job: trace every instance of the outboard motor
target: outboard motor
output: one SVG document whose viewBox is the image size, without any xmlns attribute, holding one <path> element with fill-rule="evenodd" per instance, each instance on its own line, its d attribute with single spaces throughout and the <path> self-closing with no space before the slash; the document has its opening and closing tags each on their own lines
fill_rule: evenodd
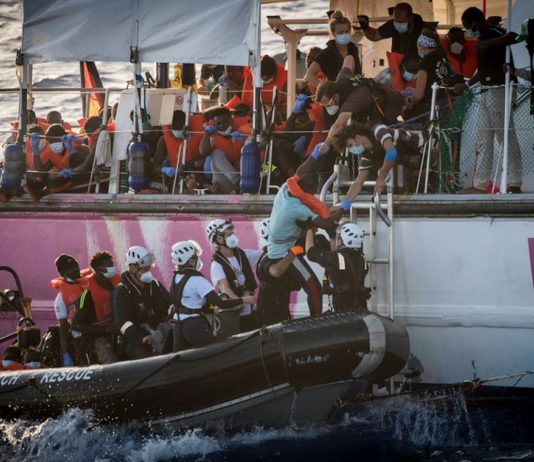
<svg viewBox="0 0 534 462">
<path fill-rule="evenodd" d="M 19 193 L 22 177 L 26 170 L 26 159 L 25 154 L 23 151 L 23 146 L 19 144 L 9 144 L 5 147 L 4 154 L 4 160 L 2 176 L 0 182 L 0 186 L 7 192 L 15 195 Z"/>
<path fill-rule="evenodd" d="M 146 175 L 147 170 L 145 165 L 148 163 L 149 153 L 149 149 L 146 143 L 139 141 L 135 141 L 130 144 L 128 149 L 129 155 L 129 163 L 128 167 L 129 173 L 129 184 L 130 188 L 137 192 L 140 190 L 145 189 L 149 187 L 149 179 Z"/>
<path fill-rule="evenodd" d="M 247 144 L 243 146 L 241 154 L 240 166 L 241 174 L 241 180 L 240 185 L 242 193 L 256 194 L 259 190 L 260 184 L 260 169 L 261 171 L 259 145 L 254 142 L 253 143 Z"/>
</svg>

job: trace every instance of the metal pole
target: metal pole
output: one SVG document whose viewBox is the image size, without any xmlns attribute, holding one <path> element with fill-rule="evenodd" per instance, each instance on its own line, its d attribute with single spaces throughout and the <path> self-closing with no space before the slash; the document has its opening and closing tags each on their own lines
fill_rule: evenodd
<svg viewBox="0 0 534 462">
<path fill-rule="evenodd" d="M 296 37 L 291 37 L 285 37 L 287 45 L 287 100 L 286 117 L 289 118 L 292 112 L 294 106 L 295 100 L 296 71 L 296 59 L 297 47 L 298 41 Z"/>
<path fill-rule="evenodd" d="M 435 123 L 436 109 L 436 105 L 438 85 L 435 81 L 432 86 L 432 95 L 430 116 L 429 137 L 427 153 L 426 166 L 425 182 L 424 193 L 427 194 L 428 190 L 428 186 L 430 166 L 430 160 L 432 148 L 433 135 Z"/>
<path fill-rule="evenodd" d="M 260 111 L 261 103 L 260 99 L 261 97 L 261 89 L 263 85 L 261 78 L 261 4 L 259 4 L 254 26 L 256 27 L 256 43 L 255 58 L 253 63 L 254 71 L 253 81 L 254 87 L 253 112 L 253 124 L 252 137 L 255 142 L 259 142 L 259 133 L 261 122 L 261 115 Z"/>
<path fill-rule="evenodd" d="M 503 145 L 503 158 L 501 178 L 500 191 L 501 194 L 506 194 L 507 192 L 508 163 L 509 141 L 509 131 L 511 112 L 511 102 L 510 67 L 509 65 L 511 56 L 511 49 L 509 44 L 506 48 L 506 64 L 505 87 L 505 103 Z M 507 25 L 508 33 L 511 29 L 511 14 L 512 16 L 511 0 L 508 0 Z"/>
</svg>

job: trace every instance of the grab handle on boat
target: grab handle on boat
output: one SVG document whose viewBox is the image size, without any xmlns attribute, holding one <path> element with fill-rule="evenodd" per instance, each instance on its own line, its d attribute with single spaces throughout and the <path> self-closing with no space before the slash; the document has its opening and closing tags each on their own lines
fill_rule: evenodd
<svg viewBox="0 0 534 462">
<path fill-rule="evenodd" d="M 380 203 L 380 196 L 377 192 L 375 195 L 373 200 L 375 209 L 376 209 L 377 214 L 388 227 L 391 227 L 391 221 L 382 208 L 381 204 Z"/>
</svg>

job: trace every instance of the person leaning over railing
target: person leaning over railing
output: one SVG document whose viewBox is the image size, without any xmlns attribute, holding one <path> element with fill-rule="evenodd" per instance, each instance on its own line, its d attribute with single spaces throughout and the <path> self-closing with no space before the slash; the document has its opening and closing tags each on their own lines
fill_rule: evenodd
<svg viewBox="0 0 534 462">
<path fill-rule="evenodd" d="M 341 202 L 342 209 L 347 213 L 350 209 L 350 205 L 359 193 L 369 176 L 376 176 L 376 182 L 374 193 L 380 194 L 384 188 L 386 177 L 399 157 L 405 159 L 414 154 L 420 154 L 420 150 L 424 145 L 425 141 L 422 132 L 388 128 L 382 124 L 377 124 L 371 130 L 361 123 L 354 122 L 343 128 L 335 137 L 335 148 L 340 151 L 349 148 L 349 153 L 359 157 L 358 168 L 358 175 L 348 190 L 346 198 Z"/>
</svg>

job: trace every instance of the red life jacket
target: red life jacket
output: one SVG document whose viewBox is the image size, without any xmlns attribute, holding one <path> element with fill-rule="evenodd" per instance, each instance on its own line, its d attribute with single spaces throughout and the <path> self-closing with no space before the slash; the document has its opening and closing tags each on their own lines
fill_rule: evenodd
<svg viewBox="0 0 534 462">
<path fill-rule="evenodd" d="M 112 292 L 109 290 L 103 287 L 97 282 L 95 272 L 88 278 L 89 286 L 88 288 L 91 294 L 94 304 L 96 316 L 96 324 L 102 325 L 109 324 L 111 320 L 112 314 L 111 296 Z M 120 274 L 117 274 L 110 281 L 115 288 L 120 282 Z"/>
<path fill-rule="evenodd" d="M 402 62 L 404 58 L 404 54 L 393 52 L 389 52 L 388 50 L 387 55 L 388 63 L 391 73 L 391 86 L 393 90 L 400 91 L 406 88 L 416 88 L 416 80 L 408 82 L 405 81 L 402 76 Z"/>
<path fill-rule="evenodd" d="M 6 371 L 4 372 L 13 371 L 17 371 L 26 369 L 26 368 L 23 363 L 17 362 L 13 362 L 5 368 L 1 366 L 1 362 L 0 365 L 0 371 Z"/>
<path fill-rule="evenodd" d="M 94 273 L 89 267 L 80 271 L 81 277 L 73 283 L 69 283 L 61 276 L 50 281 L 49 285 L 60 292 L 68 311 L 68 315 L 69 319 L 72 319 L 74 315 L 74 305 L 80 298 L 85 289 L 89 289 L 89 280 Z"/>
<path fill-rule="evenodd" d="M 283 104 L 286 100 L 286 96 L 281 93 L 287 90 L 287 71 L 282 64 L 276 63 L 276 73 L 272 82 L 263 86 L 261 90 L 261 99 L 262 103 L 270 106 L 273 102 L 273 90 L 276 85 L 277 88 L 277 104 Z M 247 104 L 251 109 L 253 106 L 253 77 L 250 71 L 245 74 L 242 96 L 242 102 Z"/>
<path fill-rule="evenodd" d="M 239 160 L 241 156 L 241 150 L 244 144 L 244 142 L 240 140 L 230 138 L 232 137 L 216 134 L 211 137 L 211 144 L 214 149 L 219 149 L 224 152 L 228 160 L 233 163 Z M 246 137 L 250 136 L 251 130 L 248 117 L 236 117 L 232 119 L 232 131 L 239 131 Z"/>
<path fill-rule="evenodd" d="M 298 198 L 301 203 L 306 206 L 312 211 L 320 216 L 321 218 L 326 219 L 330 217 L 330 214 L 325 204 L 318 199 L 312 194 L 304 192 L 298 183 L 299 177 L 295 175 L 291 177 L 287 180 L 288 190 L 292 196 Z"/>
<path fill-rule="evenodd" d="M 463 62 L 459 61 L 456 55 L 451 53 L 449 43 L 447 39 L 443 39 L 441 42 L 443 48 L 449 61 L 453 67 L 455 72 L 466 78 L 471 78 L 474 74 L 477 68 L 477 56 L 475 48 L 476 44 L 476 40 L 465 40 L 463 51 L 462 53 L 465 58 Z"/>
<path fill-rule="evenodd" d="M 313 103 L 310 109 L 307 111 L 310 119 L 315 122 L 311 139 L 306 152 L 306 155 L 309 156 L 315 147 L 318 143 L 324 141 L 328 133 L 324 132 L 325 128 L 323 116 L 323 110 L 319 103 Z"/>
<path fill-rule="evenodd" d="M 62 170 L 69 167 L 70 161 L 71 152 L 65 148 L 63 149 L 62 153 L 58 154 L 55 153 L 49 148 L 48 158 L 55 168 L 59 170 Z"/>
<path fill-rule="evenodd" d="M 166 125 L 162 127 L 163 133 L 163 138 L 165 143 L 167 155 L 169 162 L 172 167 L 176 167 L 177 165 L 178 154 L 180 153 L 184 140 L 176 138 L 172 133 L 170 125 Z"/>
<path fill-rule="evenodd" d="M 26 164 L 27 168 L 32 170 L 35 169 L 32 150 L 31 145 L 31 140 L 27 139 L 25 144 L 26 158 Z M 51 150 L 47 141 L 44 149 L 40 152 L 39 157 L 42 164 L 46 163 L 49 157 Z"/>
</svg>

